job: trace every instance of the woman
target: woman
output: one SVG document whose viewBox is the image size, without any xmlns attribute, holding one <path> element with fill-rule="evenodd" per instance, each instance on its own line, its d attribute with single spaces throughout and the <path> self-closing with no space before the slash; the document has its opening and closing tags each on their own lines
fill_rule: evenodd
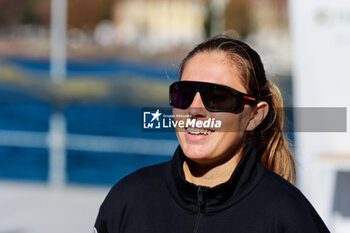
<svg viewBox="0 0 350 233">
<path fill-rule="evenodd" d="M 312 233 L 329 232 L 327 228 L 314 209 L 299 190 L 292 185 L 295 179 L 295 170 L 294 161 L 283 133 L 283 112 L 279 110 L 282 106 L 277 88 L 266 78 L 263 65 L 258 54 L 245 43 L 223 36 L 217 36 L 200 44 L 191 51 L 183 61 L 179 71 L 180 81 L 170 85 L 170 101 L 175 116 L 188 115 L 190 120 L 201 121 L 213 119 L 221 122 L 221 128 L 188 126 L 182 129 L 178 128 L 176 133 L 180 144 L 170 161 L 141 169 L 122 179 L 112 188 L 102 205 L 95 224 L 95 231 L 101 233 L 166 233 L 200 232 L 273 233 Z"/>
</svg>

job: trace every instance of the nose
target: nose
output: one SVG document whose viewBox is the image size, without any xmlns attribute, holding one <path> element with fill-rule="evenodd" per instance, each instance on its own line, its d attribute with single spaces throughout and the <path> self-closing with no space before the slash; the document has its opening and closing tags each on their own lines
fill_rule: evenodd
<svg viewBox="0 0 350 233">
<path fill-rule="evenodd" d="M 192 102 L 190 106 L 189 105 L 188 114 L 191 115 L 191 116 L 196 118 L 201 117 L 206 117 L 207 115 L 207 111 L 203 103 L 199 92 L 197 92 L 194 97 Z"/>
</svg>

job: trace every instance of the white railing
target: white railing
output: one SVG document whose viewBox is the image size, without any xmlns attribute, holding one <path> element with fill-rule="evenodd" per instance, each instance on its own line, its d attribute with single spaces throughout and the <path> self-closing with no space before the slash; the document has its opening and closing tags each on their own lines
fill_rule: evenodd
<svg viewBox="0 0 350 233">
<path fill-rule="evenodd" d="M 69 150 L 88 151 L 97 152 L 124 153 L 146 155 L 152 155 L 171 156 L 174 152 L 178 144 L 178 140 L 164 139 L 151 139 L 127 137 L 104 136 L 73 134 L 67 134 L 66 139 L 66 149 Z M 49 133 L 41 132 L 16 131 L 8 130 L 0 130 L 0 146 L 9 146 L 35 148 L 49 148 L 50 144 Z"/>
<path fill-rule="evenodd" d="M 49 184 L 57 187 L 64 186 L 66 182 L 66 151 L 69 150 L 83 151 L 102 152 L 106 152 L 118 154 L 119 153 L 136 154 L 148 156 L 154 155 L 161 156 L 171 156 L 175 150 L 178 144 L 177 140 L 136 138 L 128 137 L 101 136 L 93 135 L 69 134 L 59 131 L 63 129 L 62 125 L 58 125 L 56 129 L 54 125 L 49 132 L 34 132 L 22 131 L 0 130 L 0 146 L 22 147 L 35 148 L 47 148 L 49 152 Z"/>
</svg>

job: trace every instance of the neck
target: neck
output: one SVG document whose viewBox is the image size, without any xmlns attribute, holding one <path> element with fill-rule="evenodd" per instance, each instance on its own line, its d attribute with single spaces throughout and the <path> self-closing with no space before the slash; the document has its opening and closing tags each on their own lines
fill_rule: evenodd
<svg viewBox="0 0 350 233">
<path fill-rule="evenodd" d="M 189 182 L 195 184 L 209 187 L 213 187 L 225 182 L 229 180 L 231 176 L 238 164 L 242 156 L 241 150 L 234 155 L 222 163 L 210 164 L 200 164 L 187 159 L 183 162 L 183 171 L 185 179 Z"/>
</svg>

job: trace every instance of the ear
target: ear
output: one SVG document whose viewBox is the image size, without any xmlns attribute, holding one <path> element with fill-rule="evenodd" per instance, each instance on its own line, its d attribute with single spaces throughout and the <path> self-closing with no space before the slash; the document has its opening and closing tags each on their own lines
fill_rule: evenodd
<svg viewBox="0 0 350 233">
<path fill-rule="evenodd" d="M 247 131 L 251 131 L 255 129 L 265 118 L 267 115 L 269 110 L 269 106 L 267 102 L 263 101 L 262 101 L 258 103 L 252 113 L 252 115 L 249 121 L 246 129 Z"/>
</svg>

